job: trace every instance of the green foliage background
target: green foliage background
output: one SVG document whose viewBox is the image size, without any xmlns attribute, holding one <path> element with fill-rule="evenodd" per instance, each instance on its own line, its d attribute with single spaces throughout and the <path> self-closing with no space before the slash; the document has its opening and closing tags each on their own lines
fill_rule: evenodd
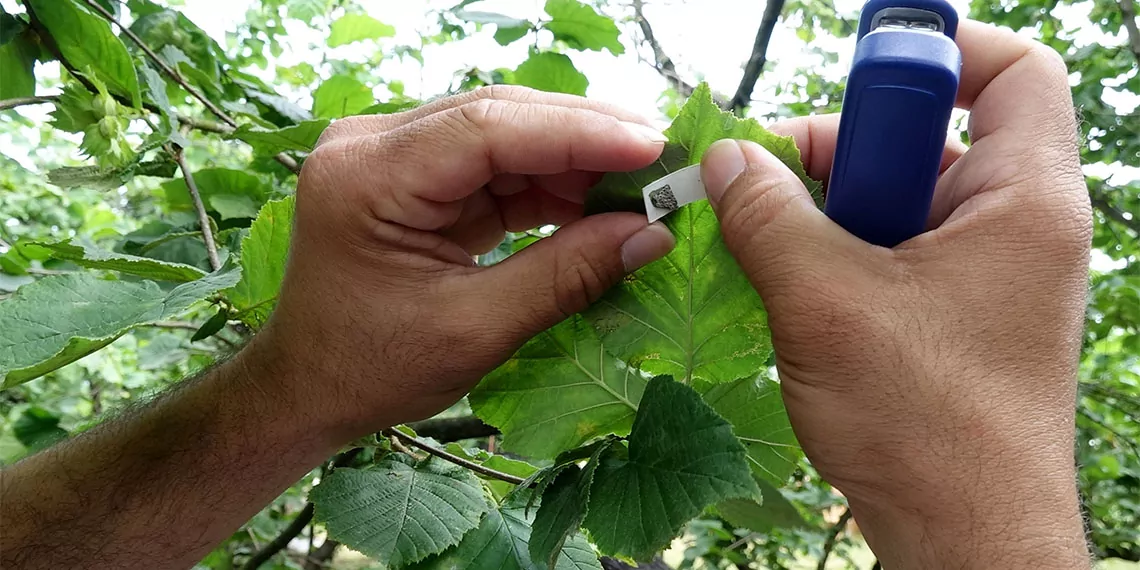
<svg viewBox="0 0 1140 570">
<path fill-rule="evenodd" d="M 413 61 L 429 69 L 425 48 L 491 34 L 500 45 L 529 44 L 527 57 L 511 68 L 457 68 L 448 93 L 503 83 L 588 95 L 592 73 L 581 53 L 616 55 L 635 49 L 662 75 L 659 113 L 675 121 L 665 159 L 630 180 L 607 178 L 599 187 L 613 208 L 644 180 L 699 159 L 700 149 L 723 135 L 753 138 L 772 148 L 787 144 L 750 122 L 692 121 L 697 106 L 735 101 L 737 93 L 713 93 L 695 85 L 702 63 L 656 42 L 640 0 L 548 0 L 538 20 L 490 12 L 472 0 L 426 12 L 417 43 L 398 43 L 381 3 L 362 0 L 263 0 L 223 38 L 212 38 L 181 13 L 176 0 L 4 0 L 0 5 L 0 319 L 0 463 L 7 464 L 94 425 L 231 353 L 271 314 L 290 228 L 296 169 L 329 121 L 355 114 L 392 113 L 418 105 L 400 80 L 373 72 L 384 61 Z M 504 439 L 476 438 L 446 445 L 448 452 L 518 478 L 536 477 L 535 497 L 437 459 L 417 462 L 392 451 L 388 439 L 367 442 L 304 478 L 200 563 L 200 568 L 241 568 L 304 513 L 315 482 L 316 522 L 303 527 L 291 547 L 271 555 L 262 568 L 402 566 L 487 568 L 596 567 L 594 547 L 575 531 L 582 524 L 602 551 L 647 560 L 678 532 L 666 561 L 681 568 L 801 568 L 830 555 L 832 567 L 871 567 L 856 530 L 846 526 L 844 501 L 814 474 L 780 425 L 756 420 L 783 412 L 773 383 L 748 376 L 770 364 L 762 318 L 728 331 L 723 340 L 754 351 L 740 359 L 705 368 L 699 348 L 679 342 L 677 324 L 645 308 L 694 294 L 694 283 L 721 283 L 716 305 L 686 321 L 717 323 L 725 313 L 763 315 L 757 301 L 722 268 L 736 269 L 717 241 L 715 220 L 697 205 L 668 219 L 683 246 L 674 255 L 708 254 L 709 265 L 678 276 L 652 264 L 585 314 L 546 332 L 443 417 L 467 418 L 471 411 L 503 430 Z M 1097 557 L 1140 560 L 1140 174 L 1140 110 L 1121 106 L 1121 93 L 1140 96 L 1140 37 L 1133 0 L 1011 0 L 971 5 L 971 17 L 1025 31 L 1065 54 L 1080 116 L 1089 189 L 1097 214 L 1078 419 L 1080 483 Z M 777 26 L 795 28 L 800 43 L 766 46 L 767 60 L 807 53 L 794 79 L 770 80 L 761 72 L 753 106 L 730 109 L 761 121 L 838 110 L 844 65 L 822 40 L 851 37 L 857 17 L 820 0 L 769 0 Z M 459 513 L 437 536 L 449 536 L 443 554 L 379 535 L 337 535 L 345 505 L 321 502 L 321 495 L 366 499 L 376 471 L 410 474 L 417 493 Z M 643 465 L 709 449 L 714 441 L 739 462 L 708 464 L 736 487 L 698 490 L 712 507 L 657 517 L 640 508 L 583 496 L 643 483 L 654 474 Z M 536 438 L 527 428 L 562 413 L 550 406 L 501 396 L 518 383 L 550 381 L 551 370 L 566 370 L 566 401 L 581 407 Z M 314 29 L 329 48 L 354 44 L 353 59 L 320 58 L 286 67 L 276 63 L 290 47 L 288 27 Z M 685 410 L 721 437 L 690 442 L 679 432 L 665 451 L 645 435 L 670 429 L 660 409 Z M 179 159 L 196 183 L 218 255 L 212 261 Z M 546 234 L 515 234 L 480 262 L 493 264 Z M 68 333 L 50 345 L 16 322 L 36 322 Z M 644 336 L 637 322 L 660 317 L 661 338 Z M 637 543 L 621 525 L 648 527 L 656 538 Z M 106 15 L 123 22 L 151 53 L 108 24 Z M 530 457 L 534 465 L 485 451 L 489 448 Z M 648 373 L 672 375 L 693 387 L 650 378 Z M 335 549 L 341 539 L 372 558 Z M 630 402 L 599 413 L 606 398 Z M 78 313 L 76 307 L 97 296 L 100 303 Z M 688 114 L 681 107 L 695 87 Z"/>
</svg>

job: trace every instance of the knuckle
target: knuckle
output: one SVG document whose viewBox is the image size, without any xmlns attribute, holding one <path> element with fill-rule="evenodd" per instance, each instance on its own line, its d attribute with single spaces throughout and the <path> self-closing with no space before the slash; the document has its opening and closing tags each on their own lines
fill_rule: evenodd
<svg viewBox="0 0 1140 570">
<path fill-rule="evenodd" d="M 313 187 L 319 188 L 325 185 L 330 175 L 336 171 L 339 165 L 345 161 L 347 154 L 346 148 L 342 139 L 337 141 L 319 145 L 308 155 L 303 164 L 299 182 L 298 189 Z"/>
<path fill-rule="evenodd" d="M 792 204 L 802 196 L 790 181 L 753 170 L 745 172 L 725 194 L 726 201 L 721 223 L 725 232 L 740 235 L 753 235 L 758 231 L 769 226 Z"/>
<path fill-rule="evenodd" d="M 317 148 L 337 140 L 358 135 L 361 130 L 360 119 L 357 117 L 348 117 L 333 122 L 322 132 L 315 146 Z"/>
<path fill-rule="evenodd" d="M 481 87 L 471 92 L 470 98 L 474 101 L 483 100 L 501 100 L 526 101 L 532 99 L 536 91 L 530 88 L 516 85 L 509 85 L 498 84 Z"/>
<path fill-rule="evenodd" d="M 553 296 L 557 309 L 565 319 L 583 310 L 602 296 L 610 284 L 617 278 L 615 269 L 607 266 L 599 260 L 592 258 L 581 251 L 574 251 L 559 259 L 555 272 Z"/>
<path fill-rule="evenodd" d="M 1043 72 L 1043 78 L 1068 86 L 1067 80 L 1068 74 L 1067 65 L 1062 55 L 1055 50 L 1038 41 L 1033 41 L 1025 56 L 1038 68 Z"/>
<path fill-rule="evenodd" d="M 497 123 L 508 119 L 519 112 L 518 106 L 512 102 L 496 99 L 481 99 L 458 106 L 456 110 L 457 117 L 478 130 L 483 130 L 493 123 Z"/>
</svg>

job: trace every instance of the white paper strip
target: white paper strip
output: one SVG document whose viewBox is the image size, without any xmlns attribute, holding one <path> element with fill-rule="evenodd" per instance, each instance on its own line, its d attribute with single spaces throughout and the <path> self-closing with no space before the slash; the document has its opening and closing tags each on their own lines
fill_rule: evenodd
<svg viewBox="0 0 1140 570">
<path fill-rule="evenodd" d="M 642 193 L 649 222 L 654 222 L 671 212 L 685 205 L 707 197 L 706 192 L 700 177 L 700 165 L 696 164 L 673 172 L 653 182 L 642 189 Z"/>
</svg>

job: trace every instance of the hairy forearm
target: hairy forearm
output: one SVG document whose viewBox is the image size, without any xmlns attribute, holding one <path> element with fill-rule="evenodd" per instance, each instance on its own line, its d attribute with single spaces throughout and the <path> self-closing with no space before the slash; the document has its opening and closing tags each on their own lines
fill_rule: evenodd
<svg viewBox="0 0 1140 570">
<path fill-rule="evenodd" d="M 1091 568 L 1076 483 L 1076 473 L 1062 451 L 1040 455 L 1029 453 L 1019 457 L 1014 453 L 992 459 L 991 464 L 999 467 L 982 476 L 975 472 L 944 473 L 943 481 L 956 481 L 953 492 L 916 487 L 914 492 L 926 496 L 927 505 L 886 500 L 879 501 L 851 500 L 851 506 L 860 528 L 886 568 L 901 570 L 914 569 L 978 569 L 1075 570 Z"/>
<path fill-rule="evenodd" d="M 0 472 L 0 516 L 5 530 L 0 534 L 0 568 L 55 568 L 84 566 L 174 568 L 189 567 L 335 449 L 335 442 L 325 440 L 304 407 L 268 385 L 278 380 L 270 370 L 257 365 L 256 343 L 235 359 L 167 393 L 143 409 L 132 412 Z"/>
</svg>

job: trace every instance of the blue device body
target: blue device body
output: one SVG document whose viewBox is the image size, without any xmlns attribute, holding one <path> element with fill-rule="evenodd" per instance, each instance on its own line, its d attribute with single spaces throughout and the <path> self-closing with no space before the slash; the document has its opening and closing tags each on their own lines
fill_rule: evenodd
<svg viewBox="0 0 1140 570">
<path fill-rule="evenodd" d="M 925 231 L 951 114 L 957 94 L 961 61 L 960 51 L 953 40 L 958 24 L 957 14 L 945 0 L 871 0 L 863 7 L 857 46 L 844 97 L 835 153 L 825 204 L 825 213 L 849 232 L 873 244 L 890 248 Z"/>
</svg>

